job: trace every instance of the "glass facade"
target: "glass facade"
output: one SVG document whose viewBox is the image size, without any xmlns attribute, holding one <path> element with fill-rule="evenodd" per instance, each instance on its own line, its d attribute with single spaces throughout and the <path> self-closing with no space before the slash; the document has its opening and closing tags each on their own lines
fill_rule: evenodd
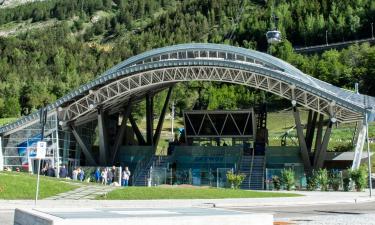
<svg viewBox="0 0 375 225">
<path fill-rule="evenodd" d="M 21 171 L 36 172 L 37 167 L 36 162 L 30 153 L 36 148 L 36 143 L 41 140 L 41 124 L 37 121 L 14 132 L 1 137 L 1 148 L 3 168 L 14 170 L 18 169 Z M 46 158 L 41 161 L 42 168 L 48 165 L 57 169 L 63 164 L 70 166 L 76 166 L 80 163 L 77 162 L 76 145 L 75 140 L 70 131 L 62 130 L 58 124 L 56 113 L 50 113 L 47 117 L 44 133 L 44 140 L 47 144 Z"/>
</svg>

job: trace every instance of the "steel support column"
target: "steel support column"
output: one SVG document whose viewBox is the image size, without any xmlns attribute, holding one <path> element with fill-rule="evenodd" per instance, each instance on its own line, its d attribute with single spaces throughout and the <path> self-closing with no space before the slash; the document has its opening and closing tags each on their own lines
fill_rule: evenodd
<svg viewBox="0 0 375 225">
<path fill-rule="evenodd" d="M 311 165 L 309 155 L 306 144 L 305 138 L 303 132 L 303 128 L 301 124 L 300 116 L 298 110 L 296 106 L 294 106 L 293 109 L 293 113 L 295 121 L 298 138 L 301 150 L 302 159 L 304 163 L 304 164 L 305 171 L 311 172 Z"/>
<path fill-rule="evenodd" d="M 326 153 L 328 145 L 330 138 L 332 127 L 333 125 L 332 118 L 331 118 L 328 125 L 324 135 L 323 140 L 322 142 L 320 151 L 318 151 L 318 154 L 315 166 L 315 169 L 318 169 L 323 167 L 325 158 L 326 158 Z"/>
<path fill-rule="evenodd" d="M 159 141 L 162 128 L 166 112 L 168 104 L 169 104 L 170 97 L 173 89 L 173 87 L 170 87 L 168 90 L 168 92 L 162 109 L 157 126 L 155 133 L 153 137 L 153 143 L 156 147 L 157 146 Z"/>
<path fill-rule="evenodd" d="M 314 159 L 313 163 L 315 167 L 317 159 L 319 153 L 321 149 L 322 140 L 323 130 L 324 115 L 320 114 L 318 123 L 316 139 L 315 144 Z"/>
<path fill-rule="evenodd" d="M 132 126 L 132 128 L 137 138 L 139 146 L 140 145 L 145 145 L 146 143 L 146 142 L 143 137 L 143 136 L 136 123 L 136 122 L 133 117 L 131 113 L 129 116 L 129 120 Z"/>
<path fill-rule="evenodd" d="M 103 166 L 107 164 L 108 145 L 107 138 L 106 124 L 105 117 L 105 113 L 102 108 L 99 108 L 97 112 L 98 120 L 99 141 L 99 155 L 100 153 L 99 161 L 100 165 L 104 165 Z"/>
<path fill-rule="evenodd" d="M 311 119 L 309 123 L 311 123 L 310 124 L 306 133 L 306 142 L 307 148 L 310 154 L 312 150 L 312 145 L 315 132 L 315 130 L 318 114 L 317 112 L 313 112 L 312 114 L 313 114 Z"/>
<path fill-rule="evenodd" d="M 126 107 L 122 113 L 122 119 L 121 124 L 116 134 L 115 142 L 113 147 L 112 156 L 112 164 L 114 163 L 116 158 L 119 147 L 122 145 L 124 138 L 127 126 L 127 122 L 131 112 L 132 107 L 132 103 L 130 99 Z"/>
<path fill-rule="evenodd" d="M 90 165 L 97 165 L 92 154 L 87 147 L 79 135 L 76 130 L 73 126 L 70 126 L 72 133 L 76 140 L 83 152 L 87 160 Z"/>
<path fill-rule="evenodd" d="M 306 132 L 305 137 L 306 135 L 306 140 L 307 142 L 307 137 L 309 132 L 311 128 L 311 124 L 313 112 L 312 110 L 309 110 L 308 115 L 306 126 Z"/>
<path fill-rule="evenodd" d="M 153 146 L 153 97 L 151 94 L 147 94 L 146 97 L 146 133 L 147 145 Z"/>
</svg>

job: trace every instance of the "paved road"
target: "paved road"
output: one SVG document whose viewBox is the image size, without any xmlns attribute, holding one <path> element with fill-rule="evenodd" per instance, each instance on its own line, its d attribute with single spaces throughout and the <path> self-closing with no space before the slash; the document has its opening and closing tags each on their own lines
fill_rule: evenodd
<svg viewBox="0 0 375 225">
<path fill-rule="evenodd" d="M 14 210 L 4 209 L 0 209 L 0 224 L 3 225 L 13 225 Z"/>
<path fill-rule="evenodd" d="M 340 204 L 324 205 L 301 206 L 295 207 L 291 206 L 273 207 L 243 207 L 239 208 L 231 207 L 230 209 L 238 211 L 270 213 L 274 215 L 274 222 L 291 222 L 289 223 L 278 223 L 281 224 L 310 224 L 308 225 L 317 224 L 364 224 L 368 225 L 375 224 L 375 202 L 370 202 L 368 203 L 361 203 L 357 204 L 353 203 Z"/>
<path fill-rule="evenodd" d="M 345 224 L 368 225 L 375 224 L 375 202 L 370 202 L 368 203 L 362 203 L 356 204 L 352 203 L 342 204 L 320 205 L 306 206 L 301 206 L 295 207 L 291 206 L 273 207 L 243 207 L 239 208 L 233 207 L 226 207 L 224 208 L 237 211 L 270 213 L 274 215 L 275 222 L 288 222 L 286 223 L 274 223 L 277 224 L 306 224 L 310 225 L 323 224 Z M 14 211 L 7 209 L 0 209 L 0 225 L 13 225 L 13 221 Z"/>
</svg>

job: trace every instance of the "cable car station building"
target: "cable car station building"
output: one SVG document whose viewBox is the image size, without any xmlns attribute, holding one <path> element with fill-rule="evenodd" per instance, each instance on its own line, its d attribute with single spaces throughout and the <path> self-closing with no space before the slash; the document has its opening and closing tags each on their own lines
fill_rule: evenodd
<svg viewBox="0 0 375 225">
<path fill-rule="evenodd" d="M 354 168 L 358 167 L 361 161 L 368 123 L 374 120 L 375 110 L 375 98 L 340 88 L 314 78 L 304 73 L 282 60 L 261 52 L 226 45 L 210 44 L 182 44 L 152 50 L 130 58 L 113 67 L 92 81 L 74 90 L 43 109 L 47 116 L 45 127 L 44 138 L 47 143 L 47 160 L 58 169 L 63 163 L 69 167 L 82 166 L 110 166 L 116 164 L 131 167 L 133 185 L 140 185 L 168 183 L 187 183 L 195 185 L 222 186 L 227 170 L 243 173 L 247 176 L 242 188 L 265 189 L 264 178 L 268 177 L 267 170 L 293 167 L 302 174 L 329 165 L 327 150 L 331 132 L 336 123 L 356 123 L 355 148 L 349 159 Z M 160 140 L 160 136 L 173 88 L 177 83 L 190 81 L 212 81 L 243 85 L 265 91 L 290 100 L 298 137 L 298 147 L 269 147 L 267 133 L 267 112 L 263 106 L 235 111 L 184 111 L 184 126 L 179 137 L 169 145 L 168 153 L 163 156 L 155 156 L 156 147 Z M 28 154 L 41 138 L 40 113 L 36 112 L 0 128 L 0 171 L 5 167 L 17 167 L 35 172 L 35 164 Z M 139 127 L 139 123 L 133 116 L 133 105 L 141 101 L 146 101 L 146 128 L 144 133 Z M 168 90 L 164 105 L 158 119 L 153 117 L 153 96 L 164 90 Z M 301 122 L 298 106 L 310 111 L 305 127 Z M 156 128 L 153 120 L 157 120 Z"/>
</svg>

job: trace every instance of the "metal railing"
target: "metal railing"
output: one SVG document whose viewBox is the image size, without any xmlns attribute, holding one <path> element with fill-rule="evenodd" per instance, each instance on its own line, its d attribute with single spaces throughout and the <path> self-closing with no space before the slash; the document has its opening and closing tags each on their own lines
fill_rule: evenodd
<svg viewBox="0 0 375 225">
<path fill-rule="evenodd" d="M 151 155 L 146 157 L 141 160 L 139 160 L 134 171 L 132 179 L 132 184 L 134 185 L 137 180 L 138 177 L 142 174 L 143 170 L 150 168 L 151 164 L 153 160 L 153 155 Z M 144 182 L 147 182 L 147 178 L 146 177 L 146 181 Z M 148 183 L 144 183 L 146 184 Z"/>
<path fill-rule="evenodd" d="M 262 190 L 266 189 L 265 188 L 266 173 L 265 170 L 266 172 L 266 155 L 264 155 L 263 161 L 264 159 L 263 164 L 263 168 L 262 175 L 263 173 L 262 186 Z"/>
</svg>

